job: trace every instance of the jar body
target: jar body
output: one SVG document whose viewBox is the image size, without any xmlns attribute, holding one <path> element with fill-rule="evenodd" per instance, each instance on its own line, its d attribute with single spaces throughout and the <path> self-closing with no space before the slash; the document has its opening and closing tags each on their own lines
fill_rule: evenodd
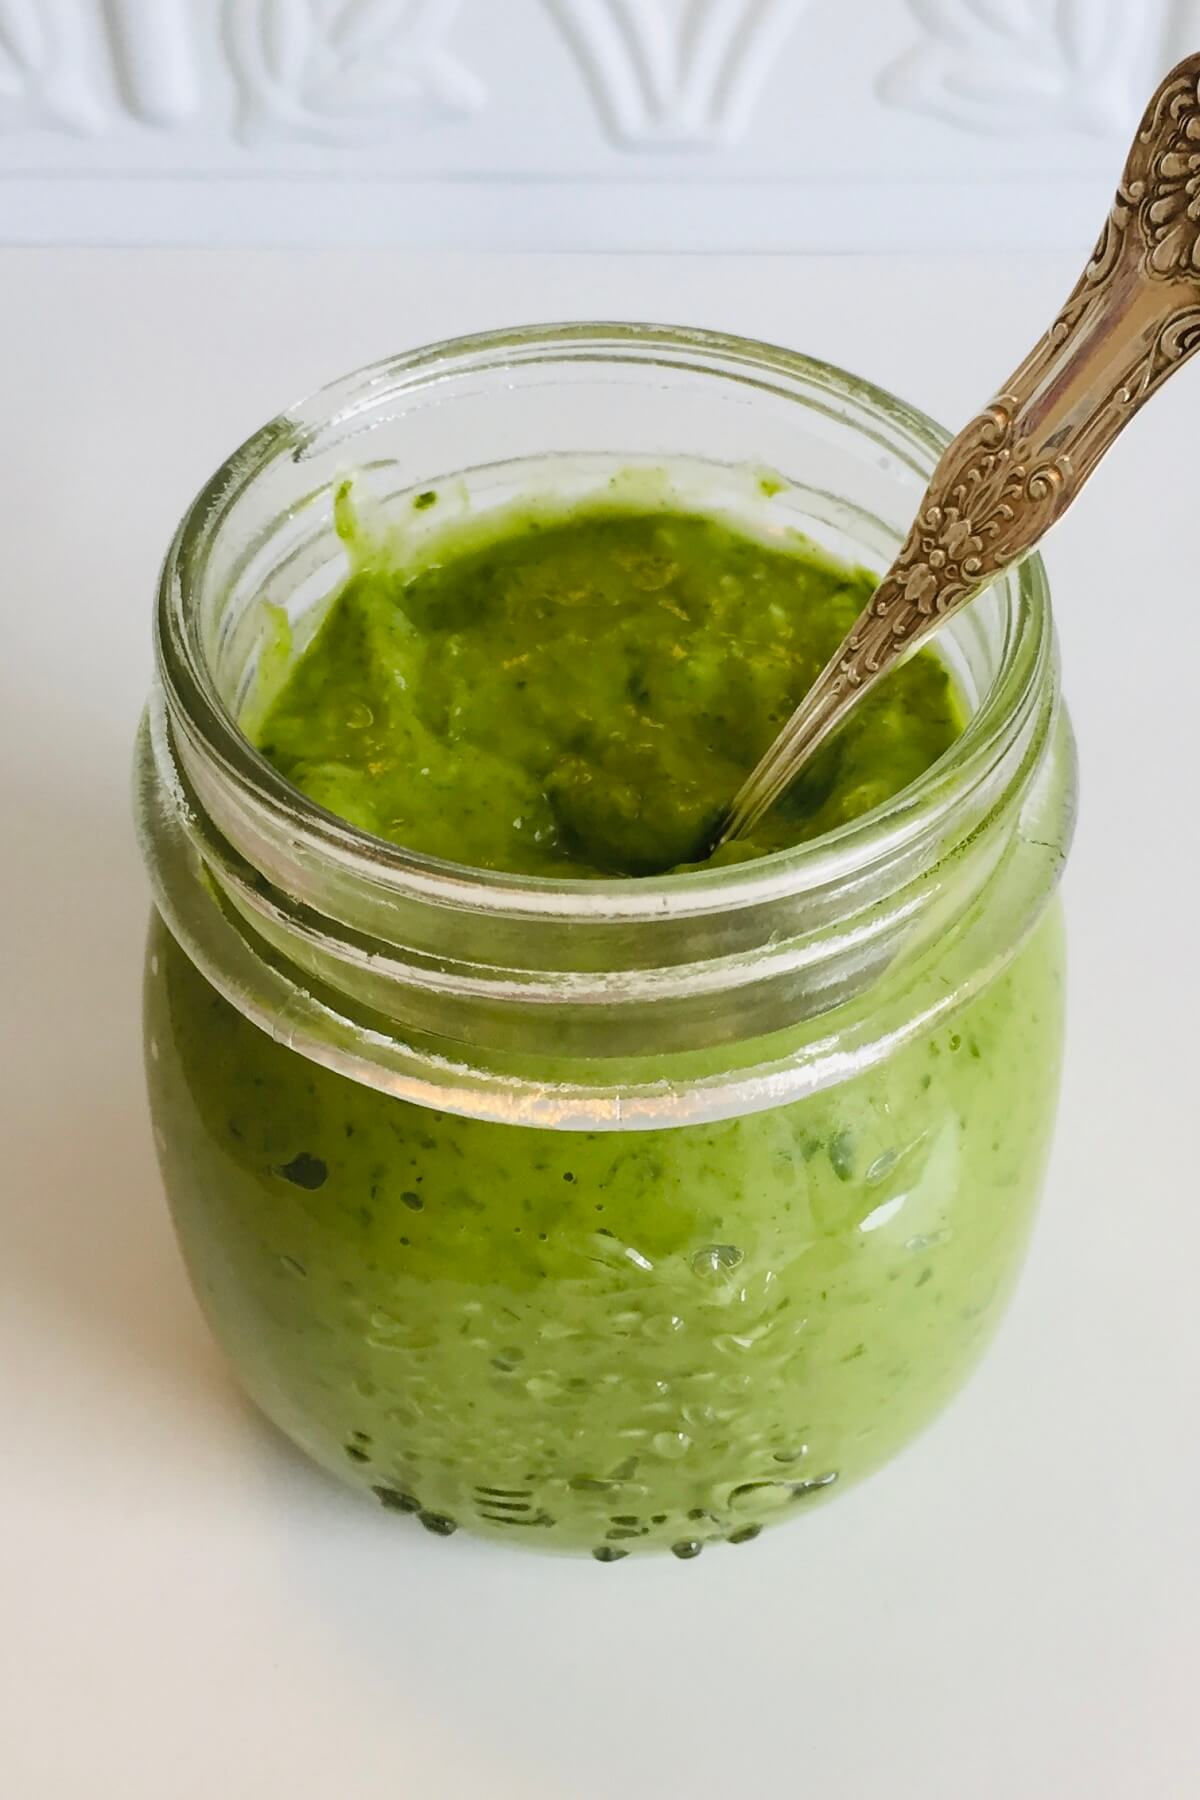
<svg viewBox="0 0 1200 1800">
<path fill-rule="evenodd" d="M 253 1399 L 305 1451 L 338 1475 L 443 1533 L 458 1525 L 517 1541 L 615 1557 L 655 1546 L 689 1556 L 710 1540 L 742 1541 L 876 1468 L 927 1422 L 963 1380 L 994 1328 L 1019 1265 L 1042 1175 L 1056 1100 L 1062 1025 L 1062 931 L 1055 903 L 1016 956 L 961 1007 L 849 1079 L 787 1104 L 715 1122 L 634 1132 L 551 1130 L 457 1116 L 405 1101 L 328 1070 L 273 1039 L 213 989 L 156 916 L 151 929 L 146 998 L 149 1085 L 164 1180 L 192 1280 L 213 1328 Z"/>
<path fill-rule="evenodd" d="M 893 800 L 824 838 L 761 859 L 634 881 L 543 881 L 437 862 L 358 832 L 299 794 L 253 747 L 256 695 L 278 661 L 281 623 L 303 645 L 349 573 L 338 518 L 346 466 L 359 467 L 381 531 L 424 532 L 445 508 L 465 524 L 540 496 L 576 506 L 653 487 L 663 505 L 715 515 L 766 539 L 797 532 L 847 561 L 885 569 L 907 529 L 946 437 L 913 410 L 846 373 L 764 344 L 654 326 L 563 325 L 431 346 L 361 372 L 274 420 L 225 462 L 185 517 L 163 567 L 157 616 L 158 676 L 137 750 L 137 820 L 156 899 L 146 995 L 149 1087 L 165 1184 L 195 1289 L 242 1382 L 267 1415 L 325 1467 L 439 1533 L 463 1526 L 519 1543 L 618 1557 L 655 1547 L 687 1555 L 805 1510 L 880 1464 L 928 1420 L 964 1377 L 998 1319 L 1025 1245 L 1053 1120 L 1062 1028 L 1062 940 L 1054 893 L 1072 831 L 1075 772 L 1041 564 L 1032 556 L 947 621 L 938 638 L 968 719 L 952 749 Z"/>
</svg>

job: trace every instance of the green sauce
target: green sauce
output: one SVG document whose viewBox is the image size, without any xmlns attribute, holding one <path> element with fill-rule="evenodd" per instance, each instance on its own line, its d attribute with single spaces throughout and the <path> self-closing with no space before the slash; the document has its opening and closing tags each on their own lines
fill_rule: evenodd
<svg viewBox="0 0 1200 1800">
<path fill-rule="evenodd" d="M 1053 1116 L 1061 1023 L 1059 923 L 1053 911 L 1011 965 L 952 1018 L 856 1077 L 803 1101 L 721 1123 L 647 1132 L 573 1133 L 463 1119 L 411 1105 L 316 1066 L 261 1031 L 212 990 L 160 923 L 153 928 L 147 984 L 148 1074 L 166 1184 L 196 1290 L 244 1382 L 268 1414 L 325 1466 L 441 1535 L 461 1524 L 511 1541 L 589 1551 L 605 1562 L 654 1546 L 688 1557 L 713 1540 L 741 1543 L 869 1472 L 915 1433 L 962 1380 L 997 1321 L 1025 1244 Z M 685 860 L 860 609 L 870 582 L 794 545 L 757 542 L 700 517 L 629 512 L 539 522 L 408 571 L 383 557 L 363 561 L 268 707 L 257 739 L 281 772 L 330 810 L 379 836 L 455 861 L 537 875 L 645 874 Z M 901 789 L 944 751 L 958 730 L 957 706 L 942 666 L 921 654 L 865 706 L 747 849 L 757 855 L 833 829 Z"/>
<path fill-rule="evenodd" d="M 723 1123 L 631 1134 L 562 1132 L 467 1120 L 410 1105 L 317 1067 L 257 1029 L 210 988 L 160 923 L 152 931 L 147 996 L 148 1075 L 167 1190 L 193 1281 L 218 1337 L 262 1409 L 317 1460 L 393 1509 L 418 1511 L 435 1532 L 457 1524 L 514 1541 L 599 1554 L 744 1540 L 763 1525 L 806 1509 L 877 1467 L 924 1425 L 961 1383 L 996 1326 L 1019 1265 L 1033 1212 L 1055 1106 L 1061 1018 L 1061 941 L 1056 909 L 1010 969 L 948 1024 L 841 1087 L 794 1104 Z"/>
<path fill-rule="evenodd" d="M 525 523 L 431 566 L 406 567 L 368 558 L 344 587 L 257 733 L 263 753 L 292 783 L 337 816 L 398 845 L 472 866 L 540 876 L 647 875 L 694 858 L 720 813 L 844 636 L 870 595 L 872 578 L 824 560 L 803 544 L 761 542 L 710 519 L 680 513 L 607 511 Z M 761 855 L 828 832 L 896 795 L 948 748 L 961 726 L 949 677 L 934 656 L 922 652 L 868 698 L 749 840 L 722 852 L 722 860 Z"/>
</svg>

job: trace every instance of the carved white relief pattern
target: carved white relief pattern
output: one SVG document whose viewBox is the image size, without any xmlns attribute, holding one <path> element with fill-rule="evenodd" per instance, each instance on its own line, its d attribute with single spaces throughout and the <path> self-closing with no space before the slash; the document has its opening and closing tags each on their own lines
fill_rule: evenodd
<svg viewBox="0 0 1200 1800">
<path fill-rule="evenodd" d="M 574 50 L 612 131 L 623 143 L 638 147 L 729 143 L 744 134 L 759 95 L 780 51 L 808 4 L 808 0 L 546 0 Z"/>
<path fill-rule="evenodd" d="M 459 117 L 476 111 L 486 99 L 483 85 L 449 48 L 449 34 L 459 9 L 459 0 L 227 0 L 226 39 L 243 98 L 243 125 L 249 133 L 269 131 L 343 145 L 378 143 L 415 120 Z"/>
<path fill-rule="evenodd" d="M 108 111 L 91 83 L 78 40 L 79 16 L 73 0 L 0 0 L 0 131 L 54 126 L 69 132 L 90 133 L 104 129 Z"/>
<path fill-rule="evenodd" d="M 1154 74 L 1200 32 L 1200 0 L 903 0 L 915 42 L 881 74 L 857 28 L 855 0 L 528 0 L 519 8 L 509 0 L 0 0 L 0 140 L 11 145 L 19 133 L 120 134 L 131 173 L 158 174 L 151 128 L 186 130 L 199 157 L 193 168 L 221 168 L 232 130 L 264 148 L 261 162 L 286 167 L 290 149 L 313 143 L 349 148 L 402 147 L 415 127 L 474 115 L 488 96 L 471 58 L 495 50 L 495 21 L 510 19 L 519 42 L 482 75 L 509 91 L 470 151 L 517 181 L 557 169 L 560 147 L 578 167 L 596 155 L 601 128 L 635 152 L 720 150 L 746 135 L 774 69 L 785 63 L 775 96 L 830 145 L 827 164 L 801 153 L 772 173 L 804 179 L 839 169 L 839 127 L 855 115 L 855 155 L 873 165 L 901 124 L 895 110 L 925 116 L 966 133 L 1024 140 L 1043 128 L 1067 139 L 1124 135 Z M 516 112 L 537 107 L 542 84 L 561 75 L 561 45 L 568 45 L 594 106 L 572 84 L 576 112 L 561 148 L 551 136 L 531 155 Z M 819 13 L 824 30 L 837 26 L 841 51 L 836 95 L 808 90 L 803 25 Z M 938 138 L 907 120 L 902 130 L 938 176 L 953 151 L 953 132 Z M 90 151 L 59 148 L 57 160 L 87 170 Z M 787 146 L 788 118 L 766 121 L 765 137 Z M 873 78 L 883 106 L 863 105 Z M 1007 166 L 1002 148 L 993 157 L 998 178 Z"/>
<path fill-rule="evenodd" d="M 111 57 L 121 95 L 130 113 L 145 123 L 168 127 L 183 122 L 200 110 L 202 99 L 194 43 L 195 8 L 189 0 L 113 0 L 104 0 Z"/>
<path fill-rule="evenodd" d="M 921 41 L 884 71 L 879 84 L 880 97 L 889 104 L 927 114 L 975 132 L 997 134 L 1039 128 L 1118 135 L 1131 128 L 1139 112 L 1138 62 L 1160 9 L 1153 0 L 908 0 L 909 9 L 923 32 Z"/>
</svg>

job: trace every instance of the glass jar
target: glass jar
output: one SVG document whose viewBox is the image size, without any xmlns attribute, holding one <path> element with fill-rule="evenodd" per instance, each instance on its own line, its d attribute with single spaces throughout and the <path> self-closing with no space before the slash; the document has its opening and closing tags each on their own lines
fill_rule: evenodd
<svg viewBox="0 0 1200 1800">
<path fill-rule="evenodd" d="M 764 534 L 798 525 L 831 553 L 881 570 L 891 558 L 945 438 L 924 416 L 847 373 L 759 343 L 679 329 L 574 324 L 446 343 L 369 368 L 280 416 L 235 453 L 191 507 L 166 558 L 157 613 L 158 676 L 138 745 L 138 814 L 156 900 L 146 986 L 148 1078 L 164 1181 L 195 1290 L 241 1381 L 268 1416 L 324 1467 L 439 1534 L 462 1526 L 520 1543 L 621 1558 L 632 1550 L 743 1542 L 876 1468 L 931 1417 L 965 1377 L 1001 1315 L 1025 1246 L 1053 1124 L 1062 1032 L 1062 939 L 1055 890 L 1070 835 L 1076 777 L 1040 560 L 996 584 L 941 635 L 970 720 L 954 748 L 897 799 L 826 838 L 756 862 L 635 882 L 522 879 L 422 858 L 353 830 L 290 787 L 242 734 L 285 607 L 301 641 L 348 567 L 336 520 L 347 470 L 388 517 L 427 490 L 471 516 L 520 496 L 587 496 L 632 478 Z"/>
</svg>

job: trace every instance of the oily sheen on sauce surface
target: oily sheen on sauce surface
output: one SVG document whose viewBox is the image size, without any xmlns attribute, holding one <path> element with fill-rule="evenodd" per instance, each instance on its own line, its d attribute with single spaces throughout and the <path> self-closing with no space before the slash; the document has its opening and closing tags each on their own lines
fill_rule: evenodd
<svg viewBox="0 0 1200 1800">
<path fill-rule="evenodd" d="M 396 844 L 469 865 L 543 876 L 647 875 L 684 864 L 836 647 L 870 595 L 871 577 L 830 562 L 800 540 L 761 541 L 701 515 L 603 510 L 558 518 L 511 519 L 500 537 L 416 568 L 364 556 L 272 705 L 258 734 L 263 753 L 295 785 L 336 815 Z M 824 834 L 898 793 L 948 748 L 962 724 L 946 669 L 928 652 L 909 661 L 852 716 L 782 805 L 723 859 L 755 856 Z"/>
</svg>

